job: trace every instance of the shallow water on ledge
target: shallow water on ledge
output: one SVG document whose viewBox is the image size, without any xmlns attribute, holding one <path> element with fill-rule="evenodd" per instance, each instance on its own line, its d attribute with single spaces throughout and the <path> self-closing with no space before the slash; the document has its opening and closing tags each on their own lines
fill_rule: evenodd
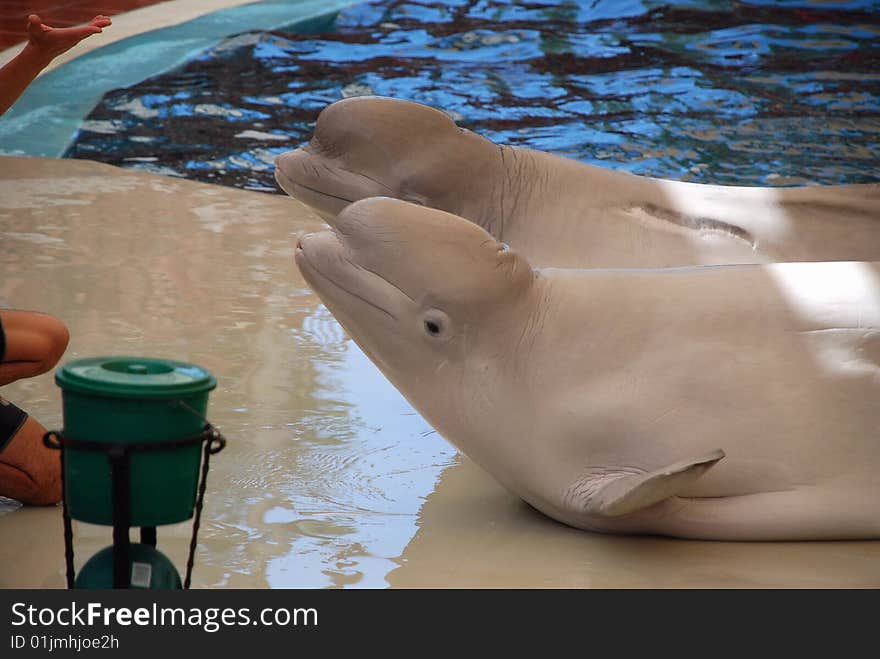
<svg viewBox="0 0 880 659">
<path fill-rule="evenodd" d="M 126 89 L 109 92 L 88 117 L 66 155 L 258 190 L 274 191 L 273 158 L 309 139 L 317 113 L 329 103 L 347 96 L 376 94 L 424 102 L 445 109 L 459 124 L 500 142 L 550 151 L 586 162 L 659 177 L 735 185 L 841 184 L 880 180 L 880 14 L 874 1 L 768 1 L 540 0 L 524 3 L 507 0 L 383 0 L 355 5 L 332 17 L 301 25 L 290 32 L 253 32 L 231 37 L 185 65 Z"/>
<path fill-rule="evenodd" d="M 105 168 L 76 161 L 53 161 L 84 170 L 22 179 L 22 166 L 0 160 L 0 305 L 44 310 L 64 319 L 73 338 L 64 360 L 96 355 L 131 354 L 183 359 L 202 365 L 218 376 L 218 388 L 210 396 L 208 417 L 229 439 L 228 447 L 212 460 L 194 580 L 195 587 L 380 587 L 417 529 L 417 514 L 443 468 L 452 461 L 456 452 L 425 423 L 355 346 L 303 282 L 292 259 L 297 232 L 318 229 L 322 225 L 291 200 Z M 22 509 L 0 502 L 0 586 L 57 587 L 63 586 L 63 549 L 59 509 Z M 60 393 L 49 374 L 3 387 L 3 393 L 51 429 L 62 427 Z M 159 546 L 181 571 L 185 564 L 190 522 L 159 528 Z M 75 534 L 78 564 L 111 542 L 110 528 L 76 523 Z"/>
</svg>

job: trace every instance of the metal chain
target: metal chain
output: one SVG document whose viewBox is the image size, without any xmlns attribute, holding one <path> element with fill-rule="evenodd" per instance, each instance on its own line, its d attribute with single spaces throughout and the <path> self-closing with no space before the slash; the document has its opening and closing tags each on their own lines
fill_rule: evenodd
<svg viewBox="0 0 880 659">
<path fill-rule="evenodd" d="M 43 444 L 48 448 L 55 450 L 59 450 L 59 457 L 61 466 L 62 486 L 62 506 L 65 552 L 66 582 L 68 589 L 73 589 L 75 577 L 72 523 L 67 504 L 65 484 L 63 480 L 65 467 L 65 453 L 62 449 L 62 442 L 60 433 L 53 431 L 47 431 L 43 437 Z"/>
<path fill-rule="evenodd" d="M 191 585 L 191 578 L 197 543 L 197 537 L 199 529 L 209 468 L 210 455 L 218 452 L 225 447 L 226 439 L 210 423 L 206 423 L 204 432 L 211 435 L 204 444 L 204 452 L 199 486 L 196 503 L 193 524 L 193 530 L 190 545 L 183 588 L 189 590 Z M 214 441 L 218 443 L 217 447 L 213 448 Z"/>
<path fill-rule="evenodd" d="M 75 577 L 72 522 L 68 508 L 66 494 L 66 488 L 63 481 L 63 477 L 65 466 L 65 458 L 63 449 L 60 454 L 62 481 L 62 500 L 64 531 L 65 553 L 66 577 L 67 585 L 68 589 L 73 589 Z"/>
<path fill-rule="evenodd" d="M 203 432 L 210 435 L 204 446 L 204 453 L 195 509 L 192 533 L 183 588 L 187 591 L 191 586 L 191 578 L 197 544 L 197 537 L 200 525 L 209 468 L 210 455 L 218 452 L 225 447 L 226 441 L 222 434 L 195 409 L 182 400 L 178 400 L 174 403 L 206 423 Z M 218 444 L 215 449 L 212 445 L 216 440 Z"/>
</svg>

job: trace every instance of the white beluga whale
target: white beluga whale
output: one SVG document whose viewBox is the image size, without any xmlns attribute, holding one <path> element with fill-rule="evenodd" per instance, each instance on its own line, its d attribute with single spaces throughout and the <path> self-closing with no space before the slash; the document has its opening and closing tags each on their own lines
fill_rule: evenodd
<svg viewBox="0 0 880 659">
<path fill-rule="evenodd" d="M 431 425 L 506 487 L 549 517 L 585 530 L 724 540 L 786 540 L 880 538 L 880 265 L 875 263 L 821 262 L 657 269 L 534 269 L 523 255 L 499 242 L 474 223 L 445 212 L 387 198 L 371 198 L 344 207 L 331 230 L 300 237 L 295 258 L 302 275 L 360 347 Z"/>
</svg>

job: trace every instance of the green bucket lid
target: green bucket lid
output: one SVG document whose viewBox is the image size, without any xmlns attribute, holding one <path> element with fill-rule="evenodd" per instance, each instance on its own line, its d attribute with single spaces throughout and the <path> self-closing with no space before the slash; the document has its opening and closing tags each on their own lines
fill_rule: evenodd
<svg viewBox="0 0 880 659">
<path fill-rule="evenodd" d="M 88 358 L 70 361 L 56 371 L 55 381 L 62 390 L 101 396 L 132 398 L 183 398 L 207 392 L 216 387 L 216 379 L 206 370 L 196 365 L 172 360 L 126 356 Z"/>
</svg>

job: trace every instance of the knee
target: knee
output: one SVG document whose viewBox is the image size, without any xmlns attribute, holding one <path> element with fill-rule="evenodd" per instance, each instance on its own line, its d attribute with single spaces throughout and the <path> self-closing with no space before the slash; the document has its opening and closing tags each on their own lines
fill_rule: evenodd
<svg viewBox="0 0 880 659">
<path fill-rule="evenodd" d="M 58 363 L 66 350 L 69 342 L 69 332 L 65 324 L 60 320 L 50 315 L 42 315 L 39 325 L 44 350 L 39 365 L 40 373 L 48 372 Z"/>
<path fill-rule="evenodd" d="M 47 316 L 47 321 L 46 330 L 49 347 L 46 361 L 48 364 L 47 370 L 56 365 L 63 355 L 67 348 L 69 341 L 69 331 L 65 324 L 60 320 L 52 316 Z"/>
<path fill-rule="evenodd" d="M 26 373 L 18 372 L 16 377 L 32 377 L 46 372 L 56 365 L 66 350 L 69 340 L 69 331 L 62 321 L 51 315 L 40 312 L 12 310 L 0 310 L 0 317 L 6 337 L 5 361 L 18 362 L 27 366 Z"/>
</svg>

